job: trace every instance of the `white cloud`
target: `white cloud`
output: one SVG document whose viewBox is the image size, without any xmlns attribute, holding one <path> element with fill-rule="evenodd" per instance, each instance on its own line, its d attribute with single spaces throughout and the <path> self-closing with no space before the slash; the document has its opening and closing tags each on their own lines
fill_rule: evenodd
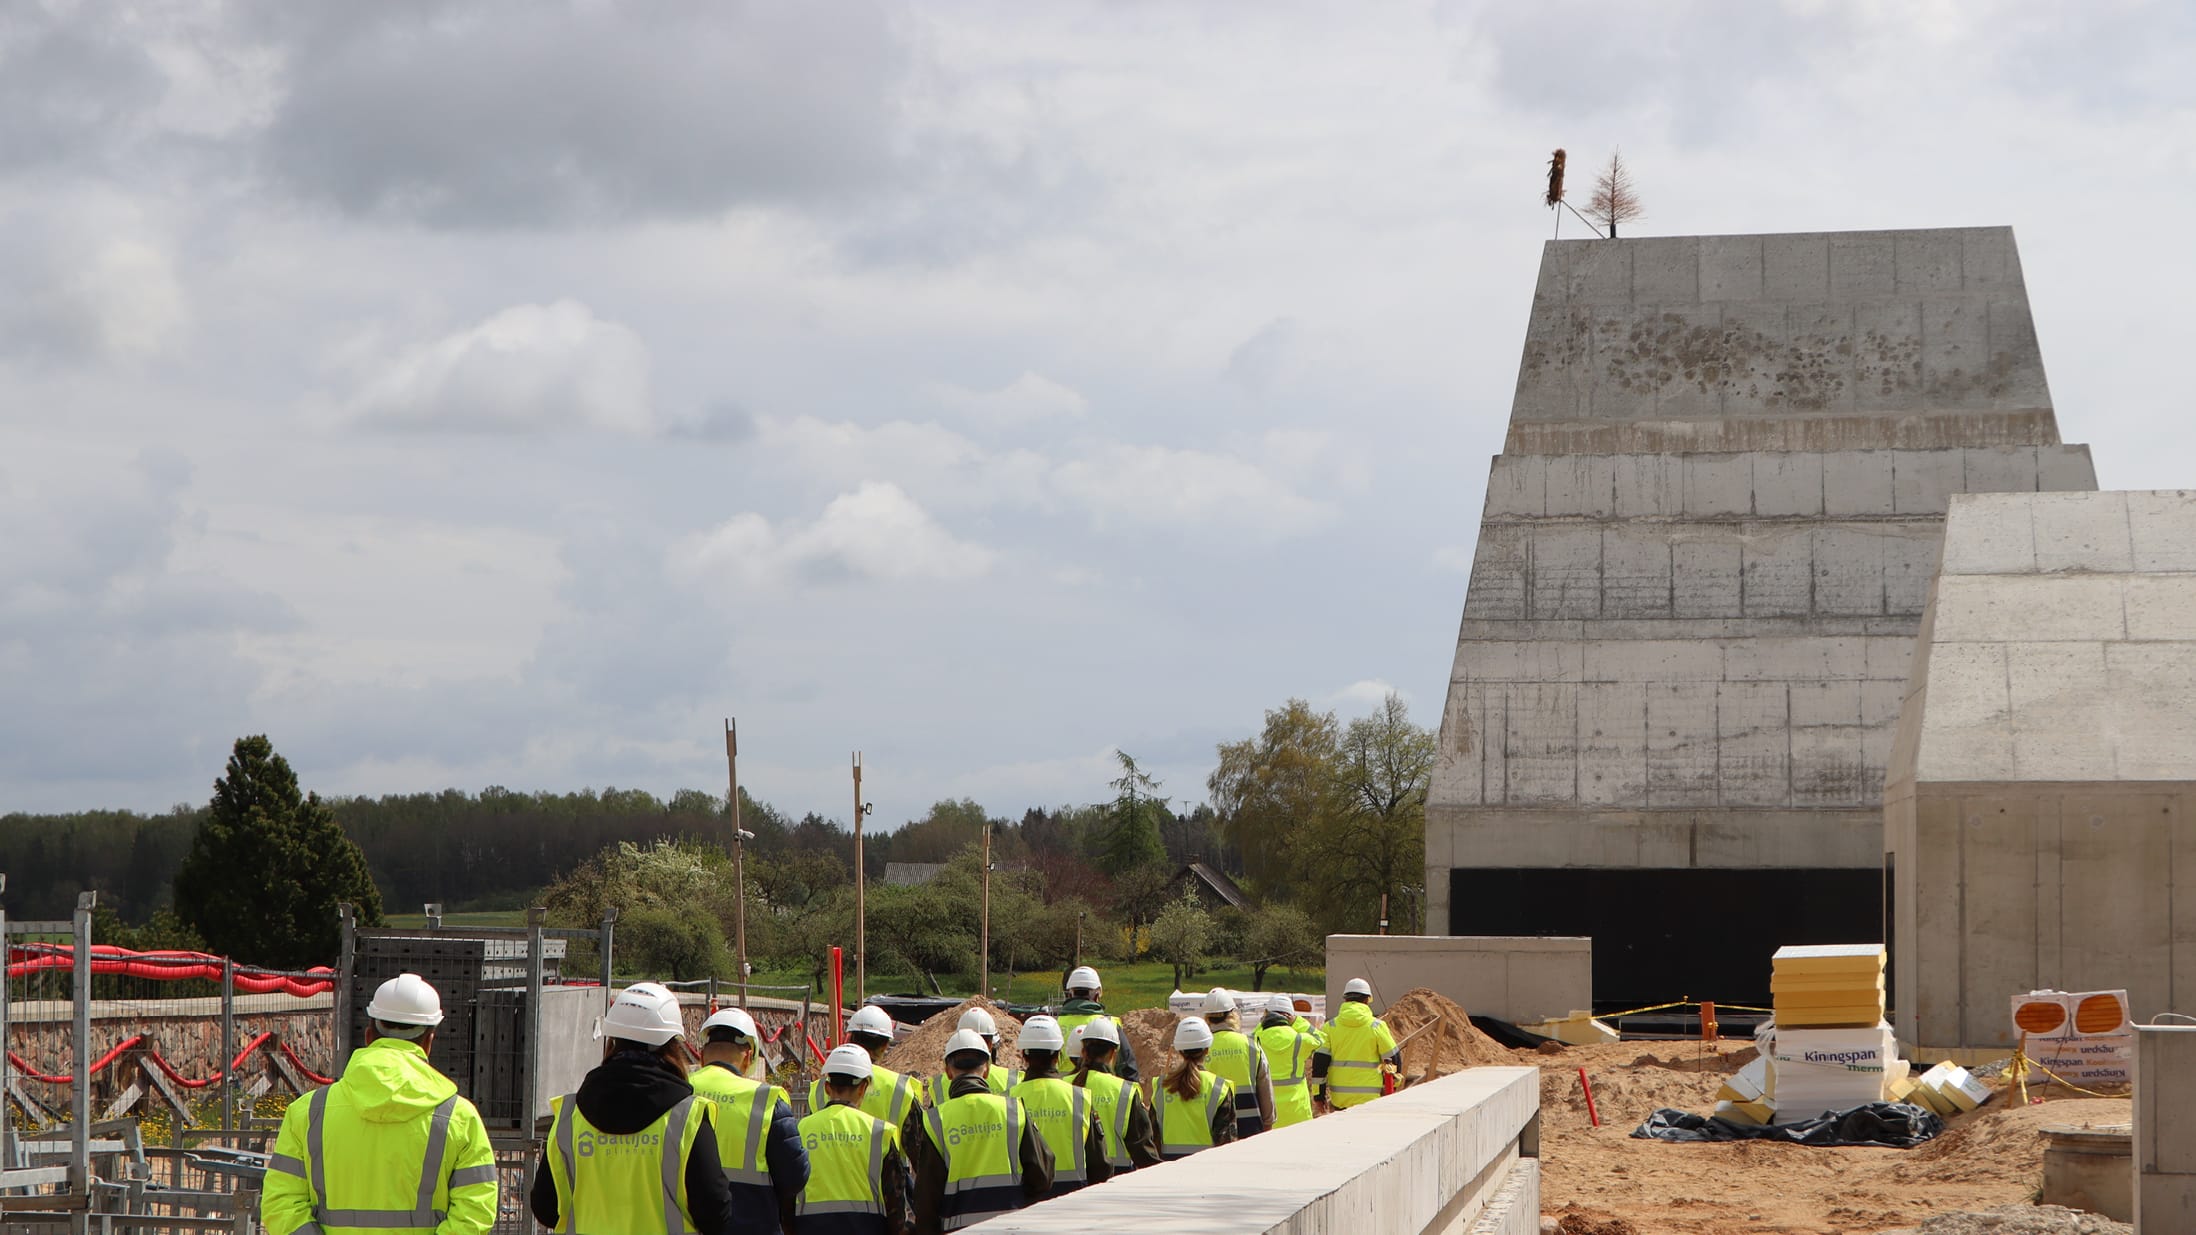
<svg viewBox="0 0 2196 1235">
<path fill-rule="evenodd" d="M 874 427 L 804 415 L 785 419 L 765 418 L 759 422 L 759 442 L 765 450 L 786 458 L 795 471 L 837 492 L 866 482 L 886 481 L 929 504 L 962 508 L 1035 503 L 1041 499 L 1043 475 L 1049 465 L 1045 457 L 1029 450 L 994 450 L 937 423 L 894 420 Z"/>
<path fill-rule="evenodd" d="M 624 325 L 596 317 L 586 305 L 567 298 L 544 304 L 523 304 L 504 309 L 474 326 L 406 351 L 366 384 L 348 404 L 347 413 L 362 422 L 395 427 L 518 432 L 580 427 L 642 434 L 656 427 L 650 400 L 650 357 L 639 335 Z"/>
<path fill-rule="evenodd" d="M 1410 698 L 1409 692 L 1399 691 L 1392 683 L 1380 678 L 1368 678 L 1353 682 L 1332 693 L 1325 701 L 1329 706 L 1352 714 L 1377 709 L 1391 693 L 1400 695 L 1407 704 Z"/>
<path fill-rule="evenodd" d="M 1016 425 L 1082 416 L 1088 408 L 1087 399 L 1077 391 L 1032 371 L 1025 371 L 1018 377 L 998 390 L 975 390 L 951 384 L 939 384 L 933 388 L 934 397 L 944 407 L 971 418 L 998 425 Z"/>
<path fill-rule="evenodd" d="M 762 515 L 744 512 L 710 531 L 683 539 L 672 551 L 673 570 L 697 581 L 731 581 L 753 587 L 791 582 L 832 583 L 865 580 L 905 581 L 969 579 L 988 572 L 996 556 L 990 549 L 955 538 L 897 485 L 872 481 L 833 500 L 812 524 L 774 526 Z"/>
<path fill-rule="evenodd" d="M 1302 496 L 1255 465 L 1232 455 L 1148 445 L 1105 443 L 1053 471 L 1052 484 L 1100 520 L 1161 525 L 1208 525 L 1278 537 L 1314 529 L 1331 521 L 1337 512 L 1330 505 Z"/>
</svg>

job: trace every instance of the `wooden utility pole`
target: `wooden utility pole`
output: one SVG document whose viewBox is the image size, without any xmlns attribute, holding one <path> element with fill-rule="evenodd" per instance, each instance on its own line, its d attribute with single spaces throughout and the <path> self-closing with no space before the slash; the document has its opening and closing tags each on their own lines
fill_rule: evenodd
<svg viewBox="0 0 2196 1235">
<path fill-rule="evenodd" d="M 748 835 L 742 827 L 739 784 L 736 767 L 737 742 L 735 720 L 726 717 L 725 730 L 729 786 L 728 797 L 733 833 L 733 854 L 735 861 L 736 905 L 736 956 L 739 985 L 738 1004 L 743 1010 L 748 1007 L 748 957 L 745 932 L 744 842 Z"/>
<path fill-rule="evenodd" d="M 987 819 L 983 827 L 982 840 L 982 895 L 980 937 L 980 980 L 979 993 L 988 999 L 990 993 L 988 977 L 989 969 L 988 938 L 991 875 L 992 867 L 990 854 L 991 842 L 991 826 Z"/>
<path fill-rule="evenodd" d="M 852 755 L 852 772 L 854 792 L 854 857 L 856 893 L 856 981 L 857 1003 L 866 999 L 866 918 L 865 897 L 866 879 L 863 834 L 863 823 L 867 808 L 863 800 L 862 785 L 862 754 L 858 751 Z"/>
</svg>

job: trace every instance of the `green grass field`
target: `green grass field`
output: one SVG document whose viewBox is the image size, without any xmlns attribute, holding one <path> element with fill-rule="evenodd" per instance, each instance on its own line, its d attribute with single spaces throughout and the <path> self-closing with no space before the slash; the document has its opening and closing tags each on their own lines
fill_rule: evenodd
<svg viewBox="0 0 2196 1235">
<path fill-rule="evenodd" d="M 1097 966 L 1105 982 L 1106 1006 L 1116 1012 L 1148 1007 L 1164 1007 L 1174 987 L 1170 965 L 1145 962 Z M 1047 970 L 1012 975 L 994 974 L 993 980 L 1005 1002 L 1024 1004 L 1052 1003 L 1061 997 L 1059 971 Z M 1188 978 L 1185 989 L 1203 990 L 1217 986 L 1249 990 L 1252 975 L 1248 965 L 1217 963 Z M 1320 992 L 1325 989 L 1324 969 L 1276 969 L 1268 972 L 1264 988 L 1269 991 Z M 931 994 L 927 983 L 911 975 L 871 972 L 869 993 Z M 809 974 L 759 970 L 754 980 L 759 984 L 804 985 L 809 979 Z M 940 976 L 946 995 L 958 998 L 974 993 L 974 976 L 958 980 Z M 847 998 L 853 999 L 854 978 L 850 968 L 846 976 Z"/>
</svg>

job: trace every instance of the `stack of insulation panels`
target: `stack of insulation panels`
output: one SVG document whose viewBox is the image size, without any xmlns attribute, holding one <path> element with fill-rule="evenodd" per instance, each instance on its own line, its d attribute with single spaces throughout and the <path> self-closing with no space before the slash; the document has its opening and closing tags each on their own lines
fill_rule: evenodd
<svg viewBox="0 0 2196 1235">
<path fill-rule="evenodd" d="M 1794 945 L 1781 948 L 1773 955 L 1771 988 L 1775 1022 L 1780 1029 L 1873 1027 L 1884 1020 L 1886 951 L 1882 944 Z"/>
</svg>

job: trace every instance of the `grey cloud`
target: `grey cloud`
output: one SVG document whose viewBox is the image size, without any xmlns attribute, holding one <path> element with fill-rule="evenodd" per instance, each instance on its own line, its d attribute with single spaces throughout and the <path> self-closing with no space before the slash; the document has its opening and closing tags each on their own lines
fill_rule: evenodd
<svg viewBox="0 0 2196 1235">
<path fill-rule="evenodd" d="M 340 6 L 326 24 L 302 28 L 289 69 L 290 89 L 266 138 L 266 167 L 292 190 L 355 214 L 417 220 L 449 227 L 549 225 L 710 214 L 741 205 L 822 200 L 875 182 L 890 172 L 896 117 L 893 98 L 906 56 L 888 15 L 874 5 L 733 4 L 643 8 L 508 1 L 466 6 Z"/>
<path fill-rule="evenodd" d="M 703 407 L 686 417 L 673 419 L 665 426 L 664 434 L 671 438 L 720 443 L 744 442 L 756 437 L 759 427 L 755 415 L 742 404 L 729 400 L 719 400 Z"/>
<path fill-rule="evenodd" d="M 107 148 L 160 96 L 164 79 L 144 50 L 123 35 L 128 26 L 102 5 L 72 21 L 41 4 L 14 4 L 0 14 L 0 170 L 68 162 Z"/>
<path fill-rule="evenodd" d="M 1292 318 L 1282 317 L 1269 322 L 1231 351 L 1226 371 L 1229 379 L 1252 393 L 1263 393 L 1270 388 L 1287 362 L 1298 334 L 1297 324 Z"/>
</svg>

